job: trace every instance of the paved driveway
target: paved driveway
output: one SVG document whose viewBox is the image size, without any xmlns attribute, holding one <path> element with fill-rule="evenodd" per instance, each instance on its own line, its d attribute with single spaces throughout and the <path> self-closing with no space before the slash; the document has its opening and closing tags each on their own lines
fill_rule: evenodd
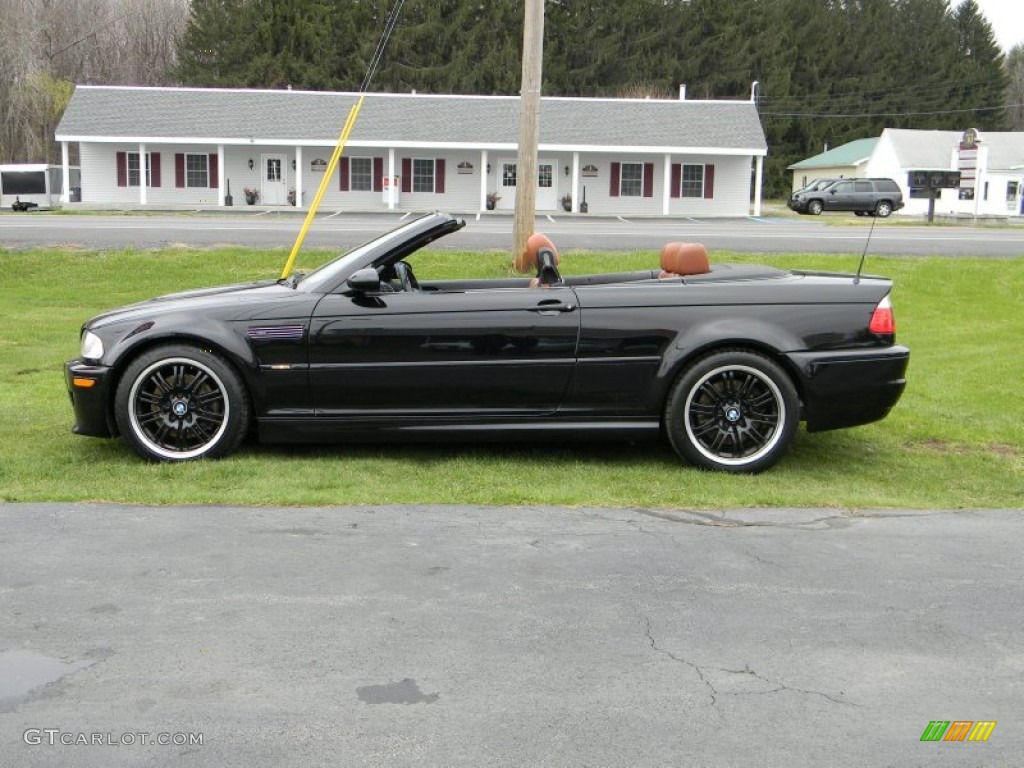
<svg viewBox="0 0 1024 768">
<path fill-rule="evenodd" d="M 0 763 L 12 766 L 258 765 L 501 766 L 906 766 L 1019 765 L 1024 743 L 1024 629 L 1024 528 L 1021 511 L 850 514 L 837 510 L 762 510 L 698 513 L 600 509 L 407 507 L 307 509 L 158 508 L 71 504 L 0 505 Z M 986 743 L 921 743 L 924 729 L 933 721 L 998 721 Z M 96 738 L 103 744 L 60 744 Z"/>
</svg>

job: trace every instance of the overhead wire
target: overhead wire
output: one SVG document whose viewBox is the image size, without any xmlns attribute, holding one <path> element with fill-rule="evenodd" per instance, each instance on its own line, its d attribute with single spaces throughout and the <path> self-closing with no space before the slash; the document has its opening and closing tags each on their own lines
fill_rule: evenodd
<svg viewBox="0 0 1024 768">
<path fill-rule="evenodd" d="M 289 276 L 302 245 L 311 226 L 323 197 L 337 169 L 341 157 L 364 101 L 366 93 L 381 61 L 388 42 L 397 23 L 398 18 L 405 0 L 398 0 L 387 19 L 358 92 L 358 98 L 351 108 L 313 200 L 291 250 L 280 276 L 282 280 Z"/>
</svg>

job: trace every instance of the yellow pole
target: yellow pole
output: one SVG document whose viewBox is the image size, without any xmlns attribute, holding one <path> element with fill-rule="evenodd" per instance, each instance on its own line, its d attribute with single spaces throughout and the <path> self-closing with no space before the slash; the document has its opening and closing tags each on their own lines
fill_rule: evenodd
<svg viewBox="0 0 1024 768">
<path fill-rule="evenodd" d="M 296 239 L 281 275 L 281 279 L 287 278 L 291 272 L 295 260 L 314 218 L 324 194 L 337 167 L 345 145 L 348 139 L 364 100 L 366 94 L 360 94 L 359 98 L 350 111 L 319 187 Z"/>
</svg>

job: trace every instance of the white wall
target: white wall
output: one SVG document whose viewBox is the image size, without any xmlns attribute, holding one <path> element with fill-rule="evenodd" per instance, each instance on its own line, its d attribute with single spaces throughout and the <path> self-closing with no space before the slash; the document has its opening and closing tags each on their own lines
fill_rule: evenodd
<svg viewBox="0 0 1024 768">
<path fill-rule="evenodd" d="M 597 165 L 598 176 L 579 179 L 580 192 L 585 188 L 590 213 L 601 215 L 662 215 L 664 155 L 580 154 L 579 167 Z M 401 176 L 402 158 L 443 158 L 445 162 L 445 193 L 401 193 L 397 209 L 472 211 L 480 209 L 481 173 L 486 176 L 486 190 L 504 194 L 499 209 L 512 209 L 515 195 L 502 193 L 500 185 L 500 163 L 511 153 L 490 151 L 491 174 L 487 174 L 479 150 L 438 151 L 395 148 L 395 174 Z M 284 156 L 283 175 L 287 189 L 297 189 L 298 174 L 302 174 L 302 207 L 310 206 L 324 175 L 311 170 L 311 162 L 318 158 L 328 162 L 334 147 L 302 147 L 302 167 L 291 168 L 296 156 L 295 147 L 225 146 L 223 164 L 219 171 L 222 183 L 229 181 L 235 207 L 246 206 L 244 188 L 261 189 L 264 154 L 278 154 Z M 729 217 L 749 215 L 752 158 L 673 155 L 672 163 L 715 164 L 714 198 L 672 198 L 668 204 L 671 216 Z M 80 144 L 82 202 L 134 205 L 141 203 L 139 187 L 117 187 L 116 152 L 138 152 L 138 144 L 84 143 Z M 218 188 L 176 188 L 175 183 L 175 154 L 180 153 L 217 154 L 216 145 L 185 145 L 147 144 L 147 152 L 160 152 L 161 186 L 147 189 L 147 205 L 176 205 L 217 206 Z M 653 163 L 653 197 L 612 197 L 609 193 L 612 162 Z M 329 211 L 386 209 L 382 191 L 340 191 L 337 170 L 329 181 L 320 208 Z M 554 206 L 544 210 L 560 211 L 559 198 L 572 192 L 572 178 L 564 173 L 565 166 L 572 167 L 572 155 L 564 153 L 541 153 L 555 162 Z M 388 172 L 388 149 L 346 149 L 348 157 L 382 157 L 385 176 Z M 471 173 L 459 174 L 458 165 L 466 160 L 474 166 Z M 251 157 L 254 168 L 247 167 Z"/>
</svg>

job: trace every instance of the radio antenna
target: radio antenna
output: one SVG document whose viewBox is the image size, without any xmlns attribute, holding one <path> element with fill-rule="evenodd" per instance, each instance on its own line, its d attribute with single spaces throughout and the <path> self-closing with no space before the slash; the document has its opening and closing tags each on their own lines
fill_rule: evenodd
<svg viewBox="0 0 1024 768">
<path fill-rule="evenodd" d="M 877 217 L 873 215 L 869 231 L 858 267 L 858 268 L 853 281 L 854 285 L 859 284 L 869 245 Z"/>
</svg>

